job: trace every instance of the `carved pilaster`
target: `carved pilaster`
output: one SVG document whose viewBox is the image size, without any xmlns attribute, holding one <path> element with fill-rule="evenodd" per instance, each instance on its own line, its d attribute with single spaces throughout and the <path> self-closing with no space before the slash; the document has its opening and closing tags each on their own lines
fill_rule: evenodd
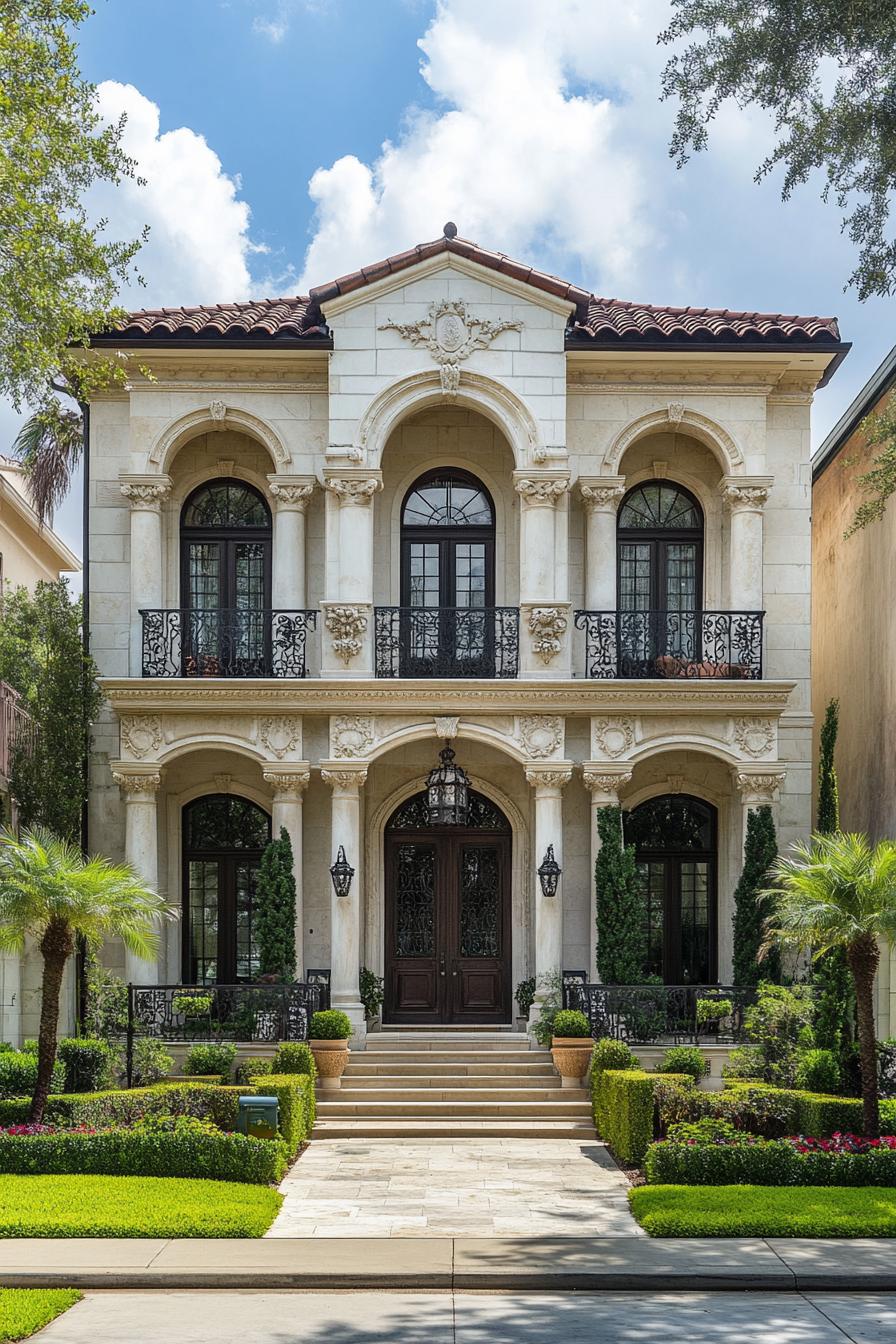
<svg viewBox="0 0 896 1344">
<path fill-rule="evenodd" d="M 342 507 L 352 506 L 363 507 L 369 506 L 374 495 L 383 488 L 382 477 L 371 475 L 361 476 L 328 476 L 325 480 L 325 488 L 335 496 Z"/>
<path fill-rule="evenodd" d="M 514 488 L 520 496 L 524 507 L 554 507 L 569 490 L 570 484 L 567 476 L 547 476 L 515 475 Z"/>
<path fill-rule="evenodd" d="M 616 512 L 620 501 L 625 492 L 625 479 L 620 477 L 597 478 L 580 478 L 578 486 L 583 505 L 587 513 L 600 512 Z"/>
<path fill-rule="evenodd" d="M 128 502 L 133 512 L 139 510 L 159 513 L 162 504 L 169 496 L 172 482 L 169 476 L 151 476 L 121 475 L 119 479 L 121 493 Z"/>
<path fill-rule="evenodd" d="M 317 485 L 316 479 L 309 477 L 272 475 L 268 476 L 270 492 L 273 498 L 276 511 L 294 510 L 305 514 Z"/>
<path fill-rule="evenodd" d="M 324 606 L 326 627 L 332 638 L 332 649 L 347 667 L 350 661 L 361 653 L 363 646 L 363 638 L 368 626 L 368 608 L 359 604 L 329 604 Z"/>
<path fill-rule="evenodd" d="M 786 773 L 782 771 L 763 773 L 751 773 L 742 771 L 737 774 L 737 786 L 744 804 L 755 807 L 772 804 L 776 799 L 779 791 L 786 779 Z"/>
<path fill-rule="evenodd" d="M 772 477 L 754 477 L 724 476 L 720 484 L 720 492 L 726 508 L 732 513 L 748 511 L 755 512 L 763 509 L 767 501 L 772 482 Z"/>
<path fill-rule="evenodd" d="M 568 616 L 566 607 L 537 605 L 528 608 L 527 621 L 532 643 L 533 652 L 547 665 L 560 653 L 563 647 L 563 641 L 568 625 Z"/>
</svg>

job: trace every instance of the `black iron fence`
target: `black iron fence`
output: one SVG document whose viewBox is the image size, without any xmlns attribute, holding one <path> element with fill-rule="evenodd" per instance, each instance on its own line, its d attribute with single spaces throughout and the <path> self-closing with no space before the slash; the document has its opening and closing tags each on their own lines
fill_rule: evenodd
<svg viewBox="0 0 896 1344">
<path fill-rule="evenodd" d="M 134 1042 L 139 1037 L 163 1039 L 167 1041 L 273 1043 L 306 1040 L 311 1015 L 322 1008 L 327 997 L 326 985 L 304 983 L 268 985 L 246 983 L 234 985 L 128 985 L 127 1068 L 128 1086 L 132 1082 Z"/>
<path fill-rule="evenodd" d="M 375 673 L 377 677 L 516 678 L 519 670 L 519 609 L 514 607 L 474 608 L 424 607 L 378 607 L 375 611 Z"/>
<path fill-rule="evenodd" d="M 288 610 L 207 608 L 203 609 L 142 609 L 142 676 L 147 677 L 218 677 L 251 678 L 258 677 L 303 678 L 307 675 L 306 648 L 308 631 L 316 627 L 317 612 L 312 610 Z"/>
<path fill-rule="evenodd" d="M 762 677 L 763 611 L 598 611 L 582 610 L 575 612 L 575 626 L 585 632 L 585 676 L 590 679 L 647 678 L 704 679 L 713 678 L 758 680 Z"/>
<path fill-rule="evenodd" d="M 633 1045 L 738 1043 L 744 1039 L 744 1014 L 756 1000 L 756 988 L 743 986 L 650 984 L 619 986 L 586 983 L 564 976 L 563 1006 L 583 1011 L 588 1017 L 595 1040 L 610 1037 Z"/>
</svg>

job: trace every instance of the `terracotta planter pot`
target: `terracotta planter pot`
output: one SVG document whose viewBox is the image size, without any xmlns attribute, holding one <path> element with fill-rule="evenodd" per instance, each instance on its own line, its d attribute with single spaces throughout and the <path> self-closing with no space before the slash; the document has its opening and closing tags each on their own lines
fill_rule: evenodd
<svg viewBox="0 0 896 1344">
<path fill-rule="evenodd" d="M 345 1070 L 350 1056 L 350 1052 L 347 1038 L 328 1040 L 309 1039 L 308 1044 L 312 1052 L 317 1069 L 320 1086 L 323 1091 L 341 1088 L 341 1077 Z"/>
<path fill-rule="evenodd" d="M 591 1038 L 565 1037 L 552 1037 L 552 1056 L 554 1064 L 561 1076 L 562 1087 L 582 1087 L 582 1081 L 588 1070 L 594 1043 Z"/>
</svg>

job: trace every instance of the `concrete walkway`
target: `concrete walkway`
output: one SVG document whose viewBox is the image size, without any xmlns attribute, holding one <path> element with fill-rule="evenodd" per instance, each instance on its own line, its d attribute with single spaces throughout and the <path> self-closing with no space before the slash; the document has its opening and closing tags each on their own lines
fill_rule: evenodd
<svg viewBox="0 0 896 1344">
<path fill-rule="evenodd" d="M 896 1335 L 896 1301 L 881 1295 L 865 1296 L 677 1293 L 673 1295 L 589 1294 L 579 1295 L 423 1294 L 371 1293 L 336 1294 L 242 1293 L 130 1293 L 93 1293 L 38 1335 L 41 1344 L 215 1344 L 426 1344 L 555 1344 L 559 1338 L 566 1344 L 667 1344 L 671 1339 L 706 1344 L 891 1344 Z"/>
<path fill-rule="evenodd" d="M 635 1237 L 584 1237 L 492 1238 L 343 1238 L 243 1240 L 11 1239 L 0 1241 L 0 1286 L 159 1289 L 252 1289 L 461 1291 L 476 1289 L 533 1293 L 549 1291 L 626 1291 L 637 1294 L 672 1291 L 750 1290 L 772 1292 L 896 1292 L 896 1240 L 658 1239 Z"/>
<path fill-rule="evenodd" d="M 324 1140 L 309 1145 L 280 1186 L 286 1200 L 267 1237 L 341 1237 L 634 1236 L 644 1235 L 628 1209 L 628 1181 L 599 1140 L 499 1139 L 478 1140 Z"/>
</svg>

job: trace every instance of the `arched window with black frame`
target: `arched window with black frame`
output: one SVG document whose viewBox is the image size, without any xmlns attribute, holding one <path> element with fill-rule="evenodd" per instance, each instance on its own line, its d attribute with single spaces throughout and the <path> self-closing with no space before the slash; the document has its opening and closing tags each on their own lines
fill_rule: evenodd
<svg viewBox="0 0 896 1344">
<path fill-rule="evenodd" d="M 637 485 L 626 494 L 620 507 L 617 523 L 619 654 L 625 676 L 687 675 L 687 665 L 700 657 L 704 527 L 704 513 L 694 496 L 683 487 L 667 480 L 653 480 Z"/>
<path fill-rule="evenodd" d="M 187 804 L 182 811 L 183 881 L 183 974 L 185 984 L 232 984 L 256 979 L 259 967 L 253 924 L 253 909 L 262 854 L 271 837 L 271 821 L 268 813 L 251 801 L 235 794 L 210 794 Z"/>
<path fill-rule="evenodd" d="M 464 470 L 440 468 L 419 478 L 406 494 L 401 511 L 401 609 L 406 613 L 401 634 L 402 675 L 494 675 L 493 613 L 495 597 L 495 509 L 489 493 L 477 478 Z"/>
<path fill-rule="evenodd" d="M 717 811 L 710 803 L 684 793 L 651 798 L 623 815 L 625 844 L 635 846 L 637 866 L 643 881 L 647 935 L 647 963 L 644 971 L 670 984 L 713 984 L 717 977 Z"/>
<path fill-rule="evenodd" d="M 266 500 L 256 488 L 236 478 L 210 480 L 193 491 L 185 502 L 181 516 L 181 607 L 183 611 L 182 659 L 183 675 L 264 676 L 270 665 L 271 559 L 272 535 L 271 515 Z"/>
</svg>

